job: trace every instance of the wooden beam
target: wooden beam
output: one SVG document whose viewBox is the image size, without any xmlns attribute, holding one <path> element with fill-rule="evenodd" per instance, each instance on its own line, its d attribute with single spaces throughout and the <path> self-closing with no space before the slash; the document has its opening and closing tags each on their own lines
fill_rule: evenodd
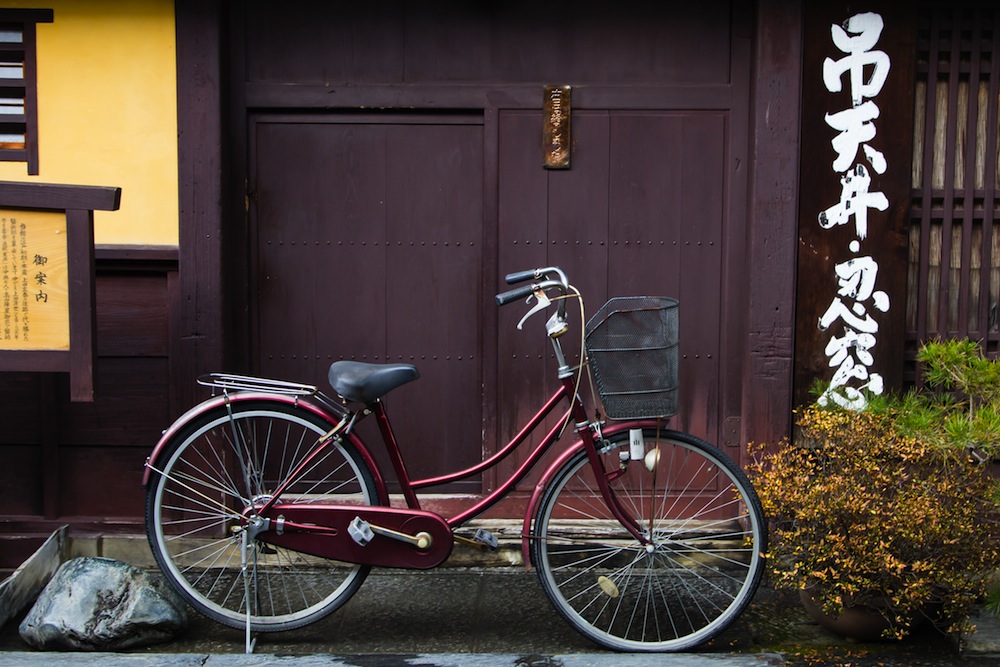
<svg viewBox="0 0 1000 667">
<path fill-rule="evenodd" d="M 31 182 L 0 182 L 0 202 L 4 207 L 59 210 L 74 209 L 82 209 L 114 211 L 120 207 L 121 187 L 87 186 L 50 184 Z"/>
</svg>

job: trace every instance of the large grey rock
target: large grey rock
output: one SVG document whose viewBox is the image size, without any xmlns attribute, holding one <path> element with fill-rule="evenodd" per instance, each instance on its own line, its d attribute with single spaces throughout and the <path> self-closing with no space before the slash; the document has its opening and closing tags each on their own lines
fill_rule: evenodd
<svg viewBox="0 0 1000 667">
<path fill-rule="evenodd" d="M 115 650 L 167 641 L 186 627 L 187 621 L 184 604 L 161 583 L 134 566 L 111 559 L 84 557 L 65 562 L 41 593 L 19 628 L 20 637 L 33 647 L 45 650 L 73 650 L 96 651 Z"/>
</svg>

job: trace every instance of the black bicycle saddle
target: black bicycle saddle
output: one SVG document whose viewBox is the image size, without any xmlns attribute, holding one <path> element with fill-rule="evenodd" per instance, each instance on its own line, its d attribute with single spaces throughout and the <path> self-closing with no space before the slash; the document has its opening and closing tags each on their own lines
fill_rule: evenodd
<svg viewBox="0 0 1000 667">
<path fill-rule="evenodd" d="M 345 360 L 332 363 L 328 375 L 329 383 L 338 394 L 349 401 L 371 404 L 395 388 L 419 378 L 419 373 L 415 366 L 408 364 L 379 364 Z"/>
</svg>

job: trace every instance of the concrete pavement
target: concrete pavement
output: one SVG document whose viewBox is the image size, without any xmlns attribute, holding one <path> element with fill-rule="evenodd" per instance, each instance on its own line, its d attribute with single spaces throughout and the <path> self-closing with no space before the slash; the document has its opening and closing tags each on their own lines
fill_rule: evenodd
<svg viewBox="0 0 1000 667">
<path fill-rule="evenodd" d="M 228 667 L 232 665 L 300 665 L 308 667 L 453 666 L 568 667 L 614 666 L 629 667 L 745 667 L 851 665 L 879 665 L 887 667 L 983 667 L 1000 663 L 1000 641 L 1000 628 L 994 619 L 983 619 L 978 645 L 967 641 L 965 650 L 930 630 L 901 643 L 853 644 L 825 631 L 807 618 L 796 596 L 762 587 L 750 608 L 728 631 L 699 650 L 681 654 L 623 654 L 606 651 L 577 634 L 551 607 L 533 573 L 519 567 L 443 568 L 428 572 L 375 570 L 350 603 L 327 618 L 306 628 L 256 637 L 253 655 L 246 655 L 244 632 L 225 628 L 194 614 L 187 633 L 168 643 L 120 653 L 55 653 L 34 651 L 18 637 L 16 623 L 9 623 L 0 633 L 0 667 L 68 665 L 111 667 L 166 666 Z"/>
<path fill-rule="evenodd" d="M 600 666 L 623 667 L 767 667 L 785 665 L 783 658 L 777 655 L 735 656 L 678 654 L 669 656 L 642 654 L 600 656 L 575 654 L 552 656 L 520 656 L 512 654 L 458 654 L 347 656 L 313 655 L 308 656 L 266 655 L 202 655 L 198 654 L 150 655 L 93 654 L 67 656 L 59 653 L 57 663 L 83 667 L 259 667 L 270 666 L 320 667 L 496 667 L 500 666 L 521 667 L 596 667 Z M 23 654 L 0 655 L 0 667 L 50 667 L 54 656 Z"/>
</svg>

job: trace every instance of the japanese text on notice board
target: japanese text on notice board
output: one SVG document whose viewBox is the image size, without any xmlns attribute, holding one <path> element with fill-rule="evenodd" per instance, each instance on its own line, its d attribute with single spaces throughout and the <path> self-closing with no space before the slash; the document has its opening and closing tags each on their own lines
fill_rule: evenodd
<svg viewBox="0 0 1000 667">
<path fill-rule="evenodd" d="M 0 211 L 0 303 L 2 307 L 2 319 L 0 323 L 0 350 L 69 350 L 69 314 L 66 227 L 65 215 L 61 213 L 30 211 Z"/>
</svg>

